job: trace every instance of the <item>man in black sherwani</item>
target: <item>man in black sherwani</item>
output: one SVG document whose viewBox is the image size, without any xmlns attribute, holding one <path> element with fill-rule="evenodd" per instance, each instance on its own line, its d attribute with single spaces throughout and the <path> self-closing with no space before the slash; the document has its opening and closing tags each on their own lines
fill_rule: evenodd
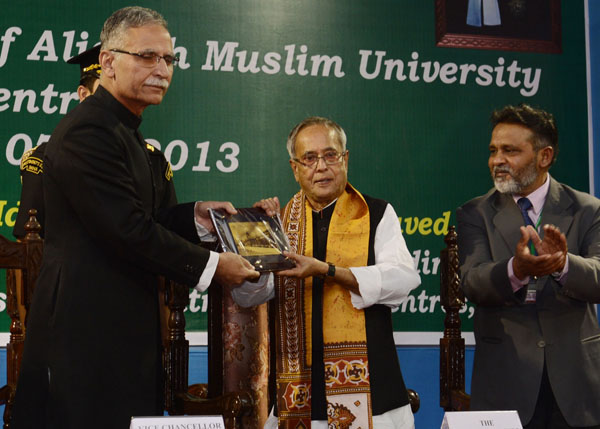
<svg viewBox="0 0 600 429">
<path fill-rule="evenodd" d="M 142 113 L 148 105 L 160 103 L 170 84 L 176 60 L 166 22 L 158 12 L 139 7 L 129 7 L 117 11 L 105 22 L 101 35 L 100 63 L 102 72 L 99 89 L 60 121 L 47 146 L 44 161 L 44 189 L 46 212 L 46 231 L 43 263 L 29 315 L 25 348 L 13 411 L 12 428 L 128 428 L 131 417 L 161 414 L 161 375 L 159 320 L 156 276 L 162 274 L 181 283 L 204 290 L 213 278 L 221 283 L 236 284 L 258 276 L 249 263 L 233 253 L 216 254 L 189 242 L 212 229 L 206 208 L 213 207 L 234 212 L 233 205 L 223 202 L 190 203 L 173 206 L 157 197 L 157 172 L 152 168 L 146 144 L 138 130 Z"/>
</svg>

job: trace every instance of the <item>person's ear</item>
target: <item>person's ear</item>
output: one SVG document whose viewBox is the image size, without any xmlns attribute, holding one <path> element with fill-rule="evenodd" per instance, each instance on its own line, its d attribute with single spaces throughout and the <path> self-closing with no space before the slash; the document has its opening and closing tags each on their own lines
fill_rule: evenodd
<svg viewBox="0 0 600 429">
<path fill-rule="evenodd" d="M 112 78 L 115 74 L 114 66 L 113 64 L 115 59 L 115 55 L 111 52 L 106 50 L 102 50 L 99 55 L 99 62 L 101 66 L 102 72 L 102 76 L 106 76 Z"/>
<path fill-rule="evenodd" d="M 83 85 L 79 85 L 77 89 L 77 93 L 79 97 L 79 101 L 81 102 L 90 95 L 91 95 L 91 91 L 85 86 Z"/>
<path fill-rule="evenodd" d="M 296 182 L 300 183 L 299 182 L 298 173 L 298 168 L 299 168 L 298 164 L 291 159 L 289 161 L 291 169 L 292 169 Z"/>
<path fill-rule="evenodd" d="M 554 151 L 552 147 L 553 146 L 547 146 L 539 150 L 538 157 L 538 163 L 539 167 L 544 168 L 549 168 L 553 161 Z"/>
</svg>

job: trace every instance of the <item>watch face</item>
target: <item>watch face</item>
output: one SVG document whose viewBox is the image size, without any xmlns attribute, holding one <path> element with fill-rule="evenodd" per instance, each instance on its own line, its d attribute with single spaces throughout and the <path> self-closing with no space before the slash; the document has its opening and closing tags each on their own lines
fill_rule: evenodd
<svg viewBox="0 0 600 429">
<path fill-rule="evenodd" d="M 334 277 L 335 275 L 335 266 L 333 264 L 329 263 L 329 268 L 327 274 L 327 276 Z"/>
</svg>

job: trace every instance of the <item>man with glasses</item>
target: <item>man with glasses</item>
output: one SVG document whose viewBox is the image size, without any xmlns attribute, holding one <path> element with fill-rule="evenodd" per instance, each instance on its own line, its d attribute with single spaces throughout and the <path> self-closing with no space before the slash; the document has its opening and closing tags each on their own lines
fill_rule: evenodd
<svg viewBox="0 0 600 429">
<path fill-rule="evenodd" d="M 23 154 L 20 165 L 20 172 L 22 185 L 19 209 L 13 231 L 13 235 L 19 239 L 23 239 L 25 235 L 25 225 L 29 218 L 29 209 L 37 209 L 36 217 L 42 228 L 40 234 L 43 238 L 46 230 L 45 219 L 45 210 L 42 185 L 43 173 L 43 160 L 47 143 L 42 143 Z M 99 62 L 100 45 L 99 44 L 66 61 L 70 64 L 77 64 L 80 69 L 80 78 L 77 93 L 80 103 L 96 91 L 100 83 L 101 69 Z M 170 165 L 162 152 L 150 144 L 146 144 L 147 152 L 152 166 L 154 177 L 159 178 L 155 184 L 158 197 L 165 203 L 169 205 L 175 205 L 177 201 Z"/>
<path fill-rule="evenodd" d="M 179 282 L 205 291 L 212 279 L 225 284 L 237 284 L 260 276 L 245 259 L 232 253 L 216 254 L 191 243 L 212 229 L 207 209 L 211 207 L 236 212 L 228 202 L 210 202 L 173 205 L 160 196 L 161 176 L 171 176 L 171 170 L 158 172 L 153 168 L 146 144 L 138 129 L 143 111 L 148 105 L 160 103 L 171 81 L 176 60 L 166 22 L 157 12 L 142 7 L 127 7 L 117 11 L 106 20 L 101 35 L 100 63 L 102 72 L 96 93 L 67 114 L 57 127 L 48 142 L 44 160 L 44 190 L 46 205 L 46 231 L 43 262 L 29 314 L 24 352 L 13 411 L 12 428 L 128 428 L 131 416 L 162 415 L 162 379 L 157 280 L 160 273 Z"/>
<path fill-rule="evenodd" d="M 293 174 L 301 189 L 288 203 L 283 212 L 283 223 L 294 253 L 285 254 L 297 264 L 294 268 L 277 273 L 274 290 L 271 281 L 263 285 L 247 284 L 233 291 L 234 299 L 242 305 L 255 305 L 275 296 L 276 340 L 276 410 L 265 427 L 284 428 L 308 427 L 319 428 L 338 427 L 387 428 L 414 428 L 414 422 L 396 352 L 390 310 L 397 307 L 421 282 L 403 238 L 397 216 L 391 205 L 384 201 L 363 195 L 347 182 L 349 152 L 346 148 L 346 136 L 341 126 L 328 119 L 310 116 L 299 124 L 290 133 L 287 144 Z M 261 201 L 258 205 L 275 209 L 279 203 L 273 199 Z"/>
</svg>

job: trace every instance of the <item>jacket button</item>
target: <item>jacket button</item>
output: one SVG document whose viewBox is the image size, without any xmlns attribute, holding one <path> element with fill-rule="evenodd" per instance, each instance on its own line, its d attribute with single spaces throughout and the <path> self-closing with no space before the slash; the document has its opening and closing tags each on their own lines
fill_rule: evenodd
<svg viewBox="0 0 600 429">
<path fill-rule="evenodd" d="M 537 342 L 537 346 L 540 348 L 544 348 L 546 344 L 544 340 L 541 340 Z"/>
</svg>

